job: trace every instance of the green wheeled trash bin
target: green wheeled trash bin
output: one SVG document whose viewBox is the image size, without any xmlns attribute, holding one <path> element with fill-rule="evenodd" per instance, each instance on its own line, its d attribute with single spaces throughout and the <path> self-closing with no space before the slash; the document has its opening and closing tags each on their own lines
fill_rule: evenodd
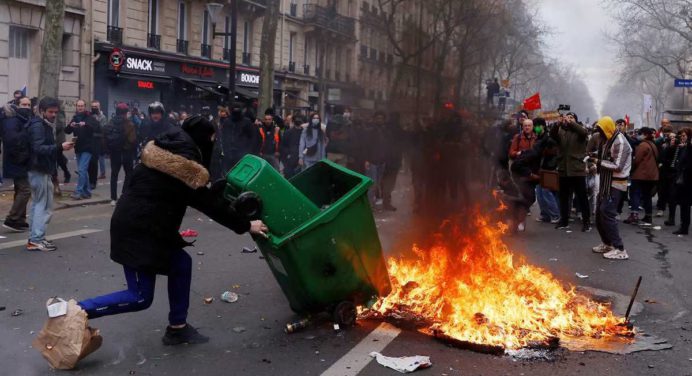
<svg viewBox="0 0 692 376">
<path fill-rule="evenodd" d="M 269 239 L 254 237 L 272 272 L 287 298 L 293 311 L 299 314 L 311 314 L 325 311 L 332 314 L 335 322 L 344 325 L 351 325 L 355 322 L 356 306 L 365 304 L 379 296 L 385 296 L 392 290 L 375 223 L 367 196 L 368 188 L 374 183 L 366 177 L 326 160 L 321 161 L 289 180 L 285 179 L 262 159 L 254 156 L 245 156 L 227 175 L 226 199 L 233 200 L 242 195 L 252 194 L 257 196 L 261 204 L 256 217 L 262 219 L 269 228 Z"/>
</svg>

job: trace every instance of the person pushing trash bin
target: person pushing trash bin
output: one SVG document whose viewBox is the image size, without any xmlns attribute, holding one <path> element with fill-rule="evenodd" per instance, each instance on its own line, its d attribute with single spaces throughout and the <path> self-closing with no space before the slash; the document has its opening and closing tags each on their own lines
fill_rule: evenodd
<svg viewBox="0 0 692 376">
<path fill-rule="evenodd" d="M 77 303 L 87 314 L 88 319 L 143 310 L 149 307 L 153 300 L 156 275 L 168 275 L 168 291 L 170 307 L 169 322 L 162 340 L 164 345 L 195 344 L 207 342 L 209 338 L 201 334 L 187 322 L 192 266 L 191 257 L 182 249 L 190 244 L 179 235 L 179 229 L 188 206 L 198 209 L 220 224 L 240 234 L 248 232 L 255 235 L 266 236 L 267 226 L 260 220 L 251 221 L 235 211 L 228 201 L 208 187 L 209 177 L 208 170 L 212 151 L 215 128 L 208 120 L 198 115 L 185 120 L 181 128 L 171 128 L 143 146 L 142 163 L 136 167 L 129 182 L 117 204 L 111 220 L 111 260 L 123 265 L 127 286 L 126 290 L 84 300 Z"/>
</svg>

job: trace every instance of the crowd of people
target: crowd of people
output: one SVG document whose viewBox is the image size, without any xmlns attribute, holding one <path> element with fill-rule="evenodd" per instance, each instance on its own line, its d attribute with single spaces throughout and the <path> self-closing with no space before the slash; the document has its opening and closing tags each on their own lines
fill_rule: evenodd
<svg viewBox="0 0 692 376">
<path fill-rule="evenodd" d="M 644 127 L 630 130 L 625 119 L 614 120 L 606 116 L 591 124 L 582 124 L 574 112 L 563 113 L 558 120 L 548 125 L 542 117 L 530 119 L 527 111 L 516 114 L 516 120 L 509 120 L 494 128 L 490 139 L 499 140 L 497 148 L 490 148 L 489 153 L 495 162 L 494 167 L 498 191 L 509 207 L 507 220 L 512 231 L 523 232 L 526 228 L 526 218 L 531 206 L 537 201 L 539 213 L 535 221 L 555 224 L 556 229 L 569 230 L 571 221 L 576 217 L 580 219 L 582 232 L 592 231 L 592 217 L 603 242 L 592 250 L 603 254 L 605 258 L 622 260 L 629 258 L 619 233 L 619 222 L 630 225 L 654 226 L 656 217 L 668 216 L 661 224 L 671 227 L 677 226 L 672 233 L 679 236 L 688 235 L 690 223 L 690 206 L 692 202 L 692 147 L 690 143 L 692 129 L 686 128 L 674 131 L 668 119 L 663 118 L 659 129 Z M 623 221 L 624 202 L 628 202 L 629 212 Z M 657 200 L 655 207 L 652 200 L 655 196 Z"/>
</svg>

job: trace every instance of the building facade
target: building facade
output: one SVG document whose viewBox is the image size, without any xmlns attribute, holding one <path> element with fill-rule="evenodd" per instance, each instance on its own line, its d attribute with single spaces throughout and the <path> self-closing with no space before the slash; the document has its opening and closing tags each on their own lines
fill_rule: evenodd
<svg viewBox="0 0 692 376">
<path fill-rule="evenodd" d="M 68 114 L 73 108 L 74 100 L 81 97 L 98 99 L 109 116 L 114 111 L 115 103 L 123 101 L 143 111 L 153 101 L 161 101 L 171 110 L 197 112 L 204 104 L 212 107 L 225 100 L 229 81 L 230 36 L 214 36 L 214 32 L 230 33 L 230 9 L 226 1 L 214 24 L 204 0 L 67 0 L 63 46 L 63 64 L 60 80 L 60 96 L 65 102 Z M 382 22 L 387 16 L 375 1 L 351 0 L 280 0 L 280 16 L 275 44 L 274 104 L 283 113 L 324 109 L 328 112 L 335 105 L 345 105 L 356 109 L 373 110 L 389 100 L 397 59 Z M 29 96 L 37 95 L 43 8 L 39 0 L 0 0 L 0 96 L 9 97 L 15 89 L 25 88 Z M 234 77 L 238 99 L 252 104 L 258 94 L 260 44 L 266 0 L 238 0 L 236 40 L 236 71 Z"/>
<path fill-rule="evenodd" d="M 41 45 L 43 37 L 45 3 L 37 0 L 0 0 L 0 99 L 9 100 L 15 90 L 23 90 L 28 97 L 38 96 L 41 54 Z M 91 62 L 90 1 L 74 0 L 66 0 L 62 46 L 62 66 L 59 79 L 59 96 L 63 101 L 66 111 L 73 111 L 75 100 L 81 97 L 89 97 L 91 92 Z"/>
</svg>

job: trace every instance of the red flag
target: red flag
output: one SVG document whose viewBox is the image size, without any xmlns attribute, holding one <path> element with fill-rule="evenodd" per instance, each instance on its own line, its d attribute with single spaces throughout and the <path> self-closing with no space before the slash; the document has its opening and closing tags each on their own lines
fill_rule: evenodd
<svg viewBox="0 0 692 376">
<path fill-rule="evenodd" d="M 542 108 L 540 97 L 540 93 L 537 93 L 532 96 L 528 98 L 526 98 L 523 102 L 523 106 L 525 110 L 530 111 L 540 109 Z"/>
<path fill-rule="evenodd" d="M 628 115 L 625 115 L 625 120 L 624 118 L 626 126 L 628 129 L 630 125 L 630 119 Z"/>
</svg>

